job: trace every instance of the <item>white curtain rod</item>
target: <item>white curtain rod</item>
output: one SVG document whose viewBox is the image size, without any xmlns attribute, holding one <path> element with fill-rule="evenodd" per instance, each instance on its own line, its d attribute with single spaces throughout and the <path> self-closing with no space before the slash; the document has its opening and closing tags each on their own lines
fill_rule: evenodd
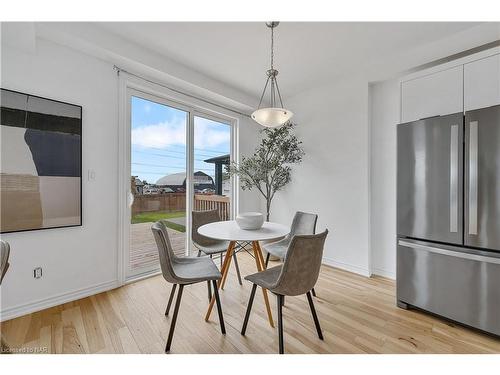
<svg viewBox="0 0 500 375">
<path fill-rule="evenodd" d="M 153 81 L 147 78 L 134 73 L 129 72 L 125 69 L 121 68 L 116 65 L 112 66 L 117 72 L 118 76 L 122 72 L 150 83 L 160 86 L 169 90 L 176 93 L 192 98 L 203 102 L 226 110 L 246 117 L 250 117 L 250 115 L 236 110 L 208 100 L 179 90 L 158 82 Z"/>
</svg>

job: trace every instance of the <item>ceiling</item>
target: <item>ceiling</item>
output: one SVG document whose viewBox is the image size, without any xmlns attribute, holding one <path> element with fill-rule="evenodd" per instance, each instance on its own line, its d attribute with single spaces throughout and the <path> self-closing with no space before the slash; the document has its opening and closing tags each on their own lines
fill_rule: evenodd
<svg viewBox="0 0 500 375">
<path fill-rule="evenodd" d="M 329 23 L 284 22 L 275 31 L 275 66 L 279 71 L 278 79 L 282 93 L 287 96 L 292 96 L 323 81 L 337 78 L 350 72 L 360 71 L 368 67 L 371 62 L 390 57 L 449 36 L 478 25 L 480 23 L 463 22 L 457 23 L 436 22 L 414 23 L 391 23 L 387 22 L 371 23 L 357 22 Z M 130 41 L 152 50 L 192 69 L 250 95 L 259 96 L 263 87 L 269 65 L 270 32 L 263 22 L 217 23 L 204 22 L 196 23 L 160 22 L 106 22 L 98 24 L 104 29 Z"/>
</svg>

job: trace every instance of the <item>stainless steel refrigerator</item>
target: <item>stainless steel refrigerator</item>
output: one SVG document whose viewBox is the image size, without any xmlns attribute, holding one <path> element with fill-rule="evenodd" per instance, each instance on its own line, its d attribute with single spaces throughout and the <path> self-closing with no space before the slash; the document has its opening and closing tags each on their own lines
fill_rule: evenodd
<svg viewBox="0 0 500 375">
<path fill-rule="evenodd" d="M 500 336 L 500 105 L 467 112 L 429 118 L 409 123 L 399 124 L 397 130 L 397 290 L 398 306 L 403 308 L 416 307 L 467 325 L 495 334 Z"/>
</svg>

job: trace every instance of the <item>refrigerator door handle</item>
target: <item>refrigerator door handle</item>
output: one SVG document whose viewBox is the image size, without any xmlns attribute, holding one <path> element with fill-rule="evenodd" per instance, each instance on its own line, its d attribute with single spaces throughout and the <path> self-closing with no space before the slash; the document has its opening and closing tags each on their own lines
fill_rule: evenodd
<svg viewBox="0 0 500 375">
<path fill-rule="evenodd" d="M 459 153 L 458 149 L 459 145 L 459 132 L 458 125 L 452 125 L 450 134 L 450 232 L 455 233 L 458 231 L 458 177 L 459 159 L 458 161 Z"/>
<path fill-rule="evenodd" d="M 500 264 L 500 258 L 492 256 L 492 257 L 477 254 L 455 251 L 432 246 L 425 245 L 407 241 L 403 240 L 399 240 L 398 243 L 399 245 L 415 249 L 419 249 L 428 251 L 432 253 L 451 256 L 460 258 L 495 264 Z"/>
<path fill-rule="evenodd" d="M 471 121 L 469 125 L 469 158 L 468 203 L 468 233 L 471 235 L 477 235 L 478 231 L 477 225 L 478 209 L 478 121 Z"/>
</svg>

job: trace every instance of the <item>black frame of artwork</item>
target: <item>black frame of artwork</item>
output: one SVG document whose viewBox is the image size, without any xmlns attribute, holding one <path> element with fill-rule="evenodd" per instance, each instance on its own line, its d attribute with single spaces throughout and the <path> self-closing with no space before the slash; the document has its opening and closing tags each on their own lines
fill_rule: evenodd
<svg viewBox="0 0 500 375">
<path fill-rule="evenodd" d="M 80 172 L 80 220 L 79 224 L 71 224 L 67 225 L 46 227 L 29 229 L 24 229 L 8 231 L 3 231 L 2 232 L 0 228 L 0 234 L 15 233 L 44 230 L 67 228 L 75 227 L 79 227 L 83 226 L 83 158 L 82 160 L 83 154 L 83 106 L 63 101 L 49 98 L 37 95 L 30 94 L 25 92 L 0 87 L 0 91 L 7 91 L 18 94 L 25 95 L 29 97 L 37 98 L 68 105 L 73 106 L 79 108 L 80 112 L 80 117 L 79 121 L 80 129 L 80 164 L 79 166 Z"/>
</svg>

